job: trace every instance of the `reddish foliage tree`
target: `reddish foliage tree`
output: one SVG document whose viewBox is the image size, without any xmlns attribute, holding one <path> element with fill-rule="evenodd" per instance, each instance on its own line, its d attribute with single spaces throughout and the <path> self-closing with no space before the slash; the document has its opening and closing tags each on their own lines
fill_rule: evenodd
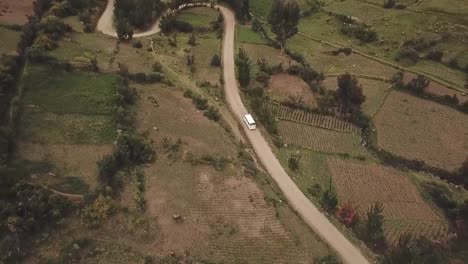
<svg viewBox="0 0 468 264">
<path fill-rule="evenodd" d="M 336 214 L 339 221 L 345 225 L 347 227 L 352 227 L 357 223 L 358 219 L 357 209 L 352 206 L 352 205 L 348 203 L 343 203 L 345 204 L 341 204 Z"/>
</svg>

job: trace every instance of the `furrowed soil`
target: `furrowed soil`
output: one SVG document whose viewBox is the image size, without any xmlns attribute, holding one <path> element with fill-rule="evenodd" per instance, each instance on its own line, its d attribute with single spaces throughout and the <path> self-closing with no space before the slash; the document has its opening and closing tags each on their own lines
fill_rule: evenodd
<svg viewBox="0 0 468 264">
<path fill-rule="evenodd" d="M 0 0 L 0 24 L 7 24 L 11 25 L 14 24 L 18 25 L 22 25 L 27 22 L 27 15 L 31 15 L 33 12 L 33 1 L 29 0 Z"/>
<path fill-rule="evenodd" d="M 331 173 L 336 191 L 341 203 L 350 203 L 358 208 L 361 215 L 364 215 L 368 208 L 375 202 L 382 202 L 384 206 L 384 215 L 387 222 L 384 226 L 387 239 L 392 243 L 396 241 L 399 236 L 408 232 L 414 236 L 422 235 L 434 239 L 439 239 L 443 237 L 447 234 L 447 226 L 444 222 L 442 217 L 438 216 L 428 204 L 424 201 L 417 188 L 405 174 L 392 168 L 372 163 L 361 163 L 348 161 L 338 158 L 328 158 L 327 163 Z"/>
</svg>

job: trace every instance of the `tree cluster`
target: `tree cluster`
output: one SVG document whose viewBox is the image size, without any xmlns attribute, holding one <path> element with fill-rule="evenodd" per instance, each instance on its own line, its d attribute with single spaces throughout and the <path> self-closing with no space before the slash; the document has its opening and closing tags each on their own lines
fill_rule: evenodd
<svg viewBox="0 0 468 264">
<path fill-rule="evenodd" d="M 300 8 L 298 4 L 295 0 L 274 0 L 268 17 L 268 21 L 271 26 L 272 31 L 276 36 L 276 40 L 279 42 L 282 52 L 284 51 L 287 40 L 297 34 L 298 30 L 298 24 L 300 17 Z"/>
<path fill-rule="evenodd" d="M 238 19 L 241 20 L 250 20 L 251 17 L 250 12 L 250 0 L 222 0 L 222 2 L 225 2 L 232 7 L 235 12 Z"/>
<path fill-rule="evenodd" d="M 242 87 L 246 87 L 249 85 L 251 78 L 251 62 L 249 57 L 243 48 L 239 48 L 239 51 L 236 57 L 235 62 L 237 68 L 238 78 L 239 82 Z"/>
</svg>

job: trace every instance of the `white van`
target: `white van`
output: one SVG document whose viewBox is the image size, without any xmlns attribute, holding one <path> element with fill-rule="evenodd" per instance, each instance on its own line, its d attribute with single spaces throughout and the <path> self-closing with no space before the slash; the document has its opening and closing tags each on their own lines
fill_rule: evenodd
<svg viewBox="0 0 468 264">
<path fill-rule="evenodd" d="M 256 129 L 256 124 L 252 116 L 250 115 L 252 114 L 248 114 L 244 115 L 244 121 L 249 129 L 252 130 Z"/>
</svg>

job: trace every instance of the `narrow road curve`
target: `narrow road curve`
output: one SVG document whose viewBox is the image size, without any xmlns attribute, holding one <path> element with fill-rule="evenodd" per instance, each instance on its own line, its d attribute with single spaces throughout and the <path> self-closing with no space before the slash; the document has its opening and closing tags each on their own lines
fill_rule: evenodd
<svg viewBox="0 0 468 264">
<path fill-rule="evenodd" d="M 338 230 L 308 199 L 300 190 L 287 174 L 274 154 L 268 143 L 259 130 L 250 130 L 244 125 L 243 120 L 244 115 L 248 112 L 241 99 L 235 74 L 234 51 L 234 40 L 236 22 L 234 13 L 229 9 L 222 6 L 216 6 L 220 11 L 224 17 L 225 31 L 223 41 L 223 72 L 225 87 L 226 100 L 230 109 L 237 119 L 243 126 L 246 134 L 251 144 L 259 159 L 283 193 L 289 203 L 293 208 L 314 231 L 334 249 L 345 263 L 352 264 L 368 264 L 369 262 L 357 248 L 342 234 Z M 109 0 L 109 3 L 98 24 L 97 29 L 105 34 L 116 36 L 115 31 L 112 26 L 113 0 Z M 134 37 L 147 36 L 159 32 L 156 24 L 149 32 L 134 35 Z"/>
</svg>

